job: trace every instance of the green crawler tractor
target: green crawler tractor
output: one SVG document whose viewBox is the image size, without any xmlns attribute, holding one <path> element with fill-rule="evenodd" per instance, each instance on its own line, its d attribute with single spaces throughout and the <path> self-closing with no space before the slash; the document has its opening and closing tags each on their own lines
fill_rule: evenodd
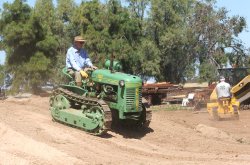
<svg viewBox="0 0 250 165">
<path fill-rule="evenodd" d="M 121 70 L 121 66 L 117 61 L 106 61 L 104 69 L 88 70 L 89 78 L 82 80 L 82 87 L 78 87 L 74 81 L 74 78 L 68 74 L 65 67 L 62 72 L 67 78 L 67 83 L 61 85 L 56 89 L 53 92 L 50 99 L 50 108 L 52 117 L 56 121 L 80 128 L 94 135 L 101 135 L 111 129 L 111 125 L 116 126 L 117 124 L 122 126 L 125 125 L 133 128 L 138 127 L 148 127 L 151 119 L 151 111 L 147 110 L 142 99 L 142 81 L 140 77 L 119 72 Z"/>
</svg>

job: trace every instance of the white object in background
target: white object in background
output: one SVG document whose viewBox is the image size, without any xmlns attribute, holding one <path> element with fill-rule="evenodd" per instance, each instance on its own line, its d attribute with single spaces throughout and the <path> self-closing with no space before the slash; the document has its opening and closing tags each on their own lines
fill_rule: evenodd
<svg viewBox="0 0 250 165">
<path fill-rule="evenodd" d="M 193 93 L 189 93 L 187 98 L 190 100 L 194 99 L 194 95 L 196 94 Z"/>
<path fill-rule="evenodd" d="M 189 104 L 189 99 L 187 98 L 183 98 L 182 102 L 182 106 L 187 106 L 188 102 Z"/>
</svg>

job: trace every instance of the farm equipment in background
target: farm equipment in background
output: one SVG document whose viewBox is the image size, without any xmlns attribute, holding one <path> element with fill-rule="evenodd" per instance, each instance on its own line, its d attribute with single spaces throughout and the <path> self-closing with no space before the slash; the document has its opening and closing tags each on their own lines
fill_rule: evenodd
<svg viewBox="0 0 250 165">
<path fill-rule="evenodd" d="M 106 60 L 104 69 L 88 70 L 89 78 L 82 80 L 82 86 L 78 88 L 72 76 L 68 74 L 66 68 L 63 69 L 63 74 L 69 79 L 68 83 L 59 85 L 61 86 L 55 90 L 50 98 L 50 106 L 51 114 L 54 120 L 80 128 L 94 135 L 100 135 L 106 132 L 113 126 L 120 125 L 125 125 L 131 127 L 148 127 L 151 120 L 151 111 L 147 110 L 142 98 L 142 81 L 140 77 L 119 72 L 121 70 L 121 66 L 119 62 L 111 60 L 112 61 Z"/>
<path fill-rule="evenodd" d="M 143 97 L 147 100 L 149 105 L 158 105 L 162 104 L 163 99 L 165 99 L 169 93 L 178 91 L 183 88 L 182 87 L 178 85 L 174 84 L 172 84 L 169 82 L 158 82 L 160 83 L 147 84 L 143 84 L 142 91 L 142 93 Z M 177 101 L 172 99 L 171 101 Z"/>
<path fill-rule="evenodd" d="M 215 88 L 211 95 L 209 104 L 208 102 L 207 105 L 207 110 L 214 120 L 220 120 L 224 118 L 232 118 L 239 119 L 239 103 L 234 97 L 230 98 L 223 98 L 217 99 L 217 94 L 216 96 Z"/>
<path fill-rule="evenodd" d="M 169 82 L 157 82 L 159 83 L 145 84 L 143 85 L 142 89 L 142 93 L 143 97 L 147 100 L 150 105 L 171 104 L 180 104 L 183 106 L 193 107 L 195 111 L 196 110 L 200 110 L 203 106 L 204 108 L 206 104 L 212 91 L 212 90 L 208 85 L 208 83 L 196 83 L 192 82 L 186 83 L 183 85 L 177 84 L 173 84 Z M 186 104 L 183 104 L 184 100 L 188 100 Z"/>
<path fill-rule="evenodd" d="M 207 109 L 209 113 L 215 120 L 219 120 L 223 118 L 227 118 L 229 117 L 239 119 L 239 110 L 244 108 L 245 107 L 249 107 L 250 101 L 250 75 L 248 75 L 248 68 L 224 68 L 222 69 L 218 69 L 220 75 L 224 76 L 226 78 L 226 82 L 227 82 L 232 86 L 231 93 L 232 94 L 231 98 L 229 98 L 217 99 L 217 95 L 215 89 L 213 91 L 210 97 L 210 101 L 207 105 Z"/>
</svg>

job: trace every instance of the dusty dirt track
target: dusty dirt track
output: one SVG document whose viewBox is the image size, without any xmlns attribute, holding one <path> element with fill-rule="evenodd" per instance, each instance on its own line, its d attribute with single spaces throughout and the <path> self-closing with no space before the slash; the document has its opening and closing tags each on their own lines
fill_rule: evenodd
<svg viewBox="0 0 250 165">
<path fill-rule="evenodd" d="M 152 121 L 149 129 L 140 132 L 130 131 L 111 131 L 104 137 L 97 137 L 87 134 L 80 130 L 52 121 L 49 110 L 49 99 L 45 97 L 32 96 L 31 98 L 23 99 L 8 99 L 0 102 L 0 164 L 6 165 L 21 164 L 36 164 L 40 165 L 56 164 L 60 165 L 65 164 L 126 164 L 138 164 L 142 165 L 151 164 L 198 164 L 224 164 L 228 165 L 232 164 L 239 165 L 250 164 L 250 111 L 243 111 L 241 112 L 239 121 L 222 121 L 218 122 L 210 120 L 208 113 L 195 113 L 192 111 L 174 111 L 170 112 L 164 111 L 154 111 Z"/>
</svg>

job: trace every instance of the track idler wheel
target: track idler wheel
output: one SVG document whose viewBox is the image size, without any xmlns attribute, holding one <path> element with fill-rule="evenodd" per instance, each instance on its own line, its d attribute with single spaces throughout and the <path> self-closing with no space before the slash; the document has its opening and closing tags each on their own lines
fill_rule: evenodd
<svg viewBox="0 0 250 165">
<path fill-rule="evenodd" d="M 54 108 L 58 110 L 67 109 L 70 107 L 70 103 L 67 98 L 60 94 L 58 95 L 57 95 L 51 98 L 50 101 L 50 105 L 53 109 Z"/>
<path fill-rule="evenodd" d="M 236 120 L 239 120 L 239 114 L 238 107 L 237 106 L 233 106 L 233 110 L 234 110 L 232 118 Z"/>
<path fill-rule="evenodd" d="M 51 114 L 53 118 L 53 120 L 58 120 L 56 119 L 60 118 L 60 112 L 58 112 L 64 109 L 68 109 L 70 107 L 70 103 L 67 98 L 60 94 L 55 96 L 54 96 L 50 98 L 50 106 Z"/>
<path fill-rule="evenodd" d="M 106 132 L 107 132 L 107 130 L 104 125 L 104 112 L 101 107 L 97 106 L 93 106 L 95 107 L 91 107 L 88 111 L 87 109 L 86 116 L 89 118 L 93 120 L 93 122 L 99 123 L 98 124 L 98 125 L 94 130 L 90 130 L 90 132 L 95 134 L 96 135 L 101 135 Z"/>
</svg>

